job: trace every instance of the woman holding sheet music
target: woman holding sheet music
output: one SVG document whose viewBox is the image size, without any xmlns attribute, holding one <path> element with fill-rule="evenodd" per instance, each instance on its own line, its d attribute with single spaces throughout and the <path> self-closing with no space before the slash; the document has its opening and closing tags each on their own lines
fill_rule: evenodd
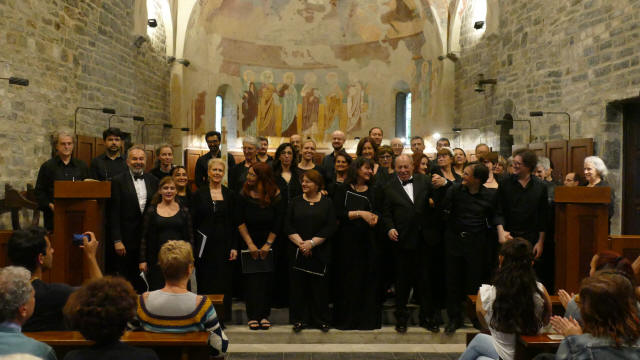
<svg viewBox="0 0 640 360">
<path fill-rule="evenodd" d="M 377 265 L 378 253 L 376 238 L 375 227 L 378 221 L 378 214 L 374 212 L 374 190 L 372 184 L 374 161 L 360 156 L 354 161 L 349 168 L 346 181 L 335 194 L 334 201 L 336 212 L 340 223 L 338 232 L 333 245 L 336 255 L 333 262 L 338 292 L 334 306 L 334 318 L 336 328 L 344 330 L 367 330 L 381 328 L 381 307 Z"/>
<path fill-rule="evenodd" d="M 241 256 L 245 285 L 245 295 L 248 323 L 250 330 L 269 329 L 271 325 L 269 320 L 272 296 L 273 254 L 271 249 L 281 228 L 284 210 L 279 190 L 276 184 L 271 167 L 266 163 L 257 162 L 248 169 L 246 180 L 239 196 L 236 211 L 236 221 L 240 235 L 244 241 L 244 247 Z"/>
<path fill-rule="evenodd" d="M 326 240 L 335 232 L 337 226 L 334 208 L 331 200 L 320 193 L 324 185 L 323 176 L 317 171 L 312 169 L 305 172 L 302 179 L 302 187 L 303 195 L 292 199 L 289 203 L 285 224 L 285 231 L 291 242 L 290 250 L 292 270 L 290 278 L 291 289 L 290 312 L 290 322 L 294 324 L 293 331 L 298 332 L 308 325 L 316 326 L 326 333 L 329 329 L 330 316 L 329 309 L 329 295 L 328 282 L 326 274 L 331 252 L 330 245 Z"/>
<path fill-rule="evenodd" d="M 226 168 L 226 162 L 218 158 L 212 158 L 208 163 L 208 176 L 209 186 L 202 186 L 192 197 L 192 215 L 196 243 L 194 249 L 198 294 L 224 294 L 224 320 L 231 320 L 232 290 L 231 282 L 232 276 L 232 262 L 237 259 L 238 240 L 234 217 L 235 211 L 236 195 L 228 188 L 222 184 Z"/>
</svg>

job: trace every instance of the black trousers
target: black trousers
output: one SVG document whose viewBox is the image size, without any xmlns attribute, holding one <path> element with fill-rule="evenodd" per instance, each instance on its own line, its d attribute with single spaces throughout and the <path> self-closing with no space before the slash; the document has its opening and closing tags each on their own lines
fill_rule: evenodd
<svg viewBox="0 0 640 360">
<path fill-rule="evenodd" d="M 483 256 L 488 253 L 489 242 L 491 238 L 486 230 L 485 232 L 465 233 L 461 235 L 460 232 L 448 232 L 445 238 L 447 243 L 446 260 L 447 284 L 446 288 L 447 312 L 450 321 L 462 321 L 464 317 L 463 312 L 465 299 L 467 295 L 477 294 L 479 288 L 486 279 L 488 257 Z"/>
<path fill-rule="evenodd" d="M 137 293 L 145 292 L 148 288 L 140 276 L 139 265 L 139 249 L 135 249 L 125 245 L 126 249 L 126 254 L 123 256 L 115 255 L 115 264 L 117 273 L 129 281 Z M 113 246 L 112 242 L 109 246 Z"/>
<path fill-rule="evenodd" d="M 404 249 L 394 244 L 394 253 L 396 269 L 396 308 L 395 313 L 397 324 L 406 324 L 409 316 L 407 308 L 407 304 L 412 286 L 415 292 L 413 293 L 418 295 L 418 301 L 420 305 L 420 321 L 423 321 L 433 316 L 435 312 L 431 295 L 431 283 L 428 271 L 429 267 L 426 260 L 427 245 L 421 242 L 417 249 Z"/>
<path fill-rule="evenodd" d="M 329 307 L 329 292 L 328 275 L 322 276 L 312 274 L 292 268 L 290 274 L 290 315 L 290 321 L 292 324 L 301 323 L 314 326 L 329 325 L 331 318 Z"/>
<path fill-rule="evenodd" d="M 245 297 L 247 317 L 249 321 L 254 320 L 259 321 L 270 316 L 272 297 L 272 286 L 273 272 L 262 272 L 264 273 L 243 274 L 245 282 Z"/>
</svg>

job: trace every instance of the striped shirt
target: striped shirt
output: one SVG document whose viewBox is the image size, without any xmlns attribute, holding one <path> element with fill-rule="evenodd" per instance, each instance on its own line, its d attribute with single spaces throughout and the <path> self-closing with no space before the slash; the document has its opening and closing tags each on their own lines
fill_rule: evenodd
<svg viewBox="0 0 640 360">
<path fill-rule="evenodd" d="M 145 300 L 145 293 L 138 297 L 137 315 L 144 330 L 152 332 L 165 333 L 181 333 L 203 331 L 209 331 L 208 343 L 211 348 L 211 356 L 218 356 L 227 352 L 229 342 L 220 325 L 214 306 L 207 296 L 203 296 L 199 302 L 193 300 L 198 298 L 193 293 L 175 294 L 166 293 L 160 290 L 149 292 Z"/>
</svg>

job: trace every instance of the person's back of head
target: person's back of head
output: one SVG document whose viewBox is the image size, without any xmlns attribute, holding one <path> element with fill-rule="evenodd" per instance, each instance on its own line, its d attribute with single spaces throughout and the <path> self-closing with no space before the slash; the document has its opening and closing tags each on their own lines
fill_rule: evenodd
<svg viewBox="0 0 640 360">
<path fill-rule="evenodd" d="M 493 304 L 493 312 L 490 324 L 492 328 L 505 333 L 514 333 L 533 334 L 537 332 L 542 325 L 542 320 L 546 314 L 537 312 L 535 296 L 538 295 L 544 299 L 544 295 L 538 287 L 535 272 L 532 265 L 533 260 L 532 247 L 528 241 L 519 237 L 503 244 L 500 253 L 500 266 L 492 282 L 496 289 L 496 298 Z"/>
<path fill-rule="evenodd" d="M 640 339 L 640 321 L 638 317 L 634 287 L 627 277 L 621 274 L 613 273 L 604 271 L 582 280 L 579 305 L 584 324 L 583 331 L 597 337 L 613 339 L 618 347 L 623 344 L 632 345 Z"/>
<path fill-rule="evenodd" d="M 0 269 L 0 323 L 9 322 L 15 322 L 21 325 L 32 315 L 34 308 L 35 301 L 33 297 L 33 288 L 30 282 L 31 274 L 27 269 L 17 266 L 8 266 Z"/>
<path fill-rule="evenodd" d="M 47 246 L 45 237 L 47 234 L 47 230 L 41 227 L 32 226 L 25 229 L 14 231 L 8 242 L 8 256 L 10 261 L 14 265 L 23 267 L 32 272 L 39 266 L 39 255 L 46 256 L 46 250 Z"/>
<path fill-rule="evenodd" d="M 98 344 L 108 344 L 117 341 L 123 334 L 129 321 L 135 317 L 137 302 L 137 296 L 130 283 L 122 278 L 108 276 L 88 282 L 71 295 L 64 309 L 64 313 L 72 328 L 77 330 L 88 340 L 94 341 Z"/>
<path fill-rule="evenodd" d="M 166 282 L 177 282 L 189 277 L 192 268 L 194 263 L 194 259 L 191 245 L 187 242 L 180 240 L 169 240 L 160 249 L 158 260 L 158 264 L 164 276 Z"/>
<path fill-rule="evenodd" d="M 593 261 L 592 272 L 603 271 L 616 272 L 626 277 L 632 284 L 635 288 L 635 275 L 630 261 L 615 251 L 608 250 L 604 250 L 595 255 L 592 261 Z"/>
</svg>

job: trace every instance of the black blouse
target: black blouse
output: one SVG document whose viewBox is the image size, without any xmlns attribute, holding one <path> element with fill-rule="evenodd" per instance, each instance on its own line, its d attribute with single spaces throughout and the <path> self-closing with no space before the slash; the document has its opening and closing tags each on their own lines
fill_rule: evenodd
<svg viewBox="0 0 640 360">
<path fill-rule="evenodd" d="M 225 245 L 227 250 L 238 249 L 238 240 L 237 225 L 235 220 L 237 197 L 229 188 L 222 186 L 222 194 L 224 205 L 224 209 L 217 208 L 212 199 L 209 186 L 204 186 L 192 195 L 192 201 L 191 214 L 193 221 L 194 230 L 197 230 L 208 236 L 214 235 L 217 230 L 215 225 L 221 220 L 224 222 L 226 227 L 224 237 Z"/>
<path fill-rule="evenodd" d="M 326 196 L 322 196 L 319 202 L 312 203 L 299 196 L 290 201 L 285 221 L 285 233 L 288 235 L 297 234 L 304 240 L 311 240 L 314 236 L 326 239 L 322 243 L 314 247 L 312 251 L 313 256 L 317 256 L 326 262 L 329 262 L 330 256 L 330 249 L 329 238 L 333 235 L 337 228 L 337 221 L 332 200 Z"/>
<path fill-rule="evenodd" d="M 240 225 L 245 224 L 252 240 L 256 247 L 261 248 L 265 243 L 270 233 L 278 234 L 281 231 L 284 212 L 283 202 L 280 194 L 276 196 L 268 206 L 262 206 L 258 200 L 242 194 L 239 194 L 236 209 L 236 224 Z M 242 244 L 245 249 L 247 244 Z"/>
<path fill-rule="evenodd" d="M 166 235 L 161 232 L 159 220 L 163 220 L 172 219 L 176 220 L 176 232 L 180 233 L 180 238 L 174 240 L 183 240 L 193 245 L 193 239 L 192 222 L 191 217 L 187 208 L 180 206 L 179 210 L 174 217 L 159 219 L 161 217 L 157 212 L 157 205 L 152 205 L 147 208 L 144 218 L 142 235 L 140 245 L 140 262 L 149 262 L 155 260 L 162 244 L 166 240 Z"/>
</svg>

